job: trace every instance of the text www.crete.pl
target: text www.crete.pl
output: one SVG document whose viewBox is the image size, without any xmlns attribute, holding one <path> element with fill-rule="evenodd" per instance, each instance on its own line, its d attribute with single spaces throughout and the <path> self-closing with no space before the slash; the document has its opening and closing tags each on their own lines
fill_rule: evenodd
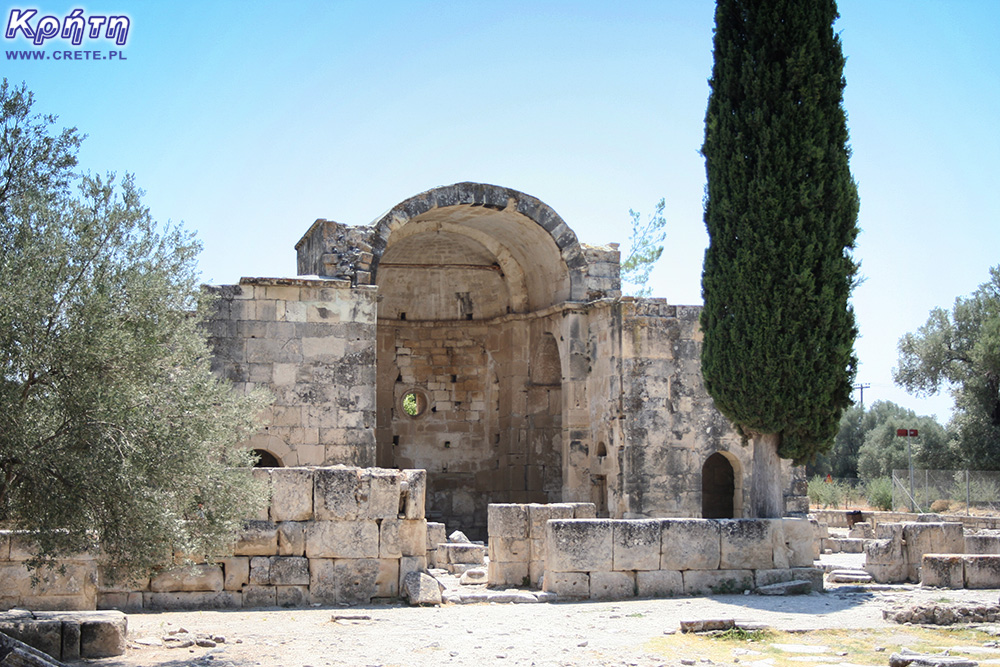
<svg viewBox="0 0 1000 667">
<path fill-rule="evenodd" d="M 93 61 L 110 60 L 127 60 L 125 53 L 121 51 L 81 50 L 54 50 L 50 51 L 42 50 L 7 50 L 6 54 L 7 60 L 60 60 L 64 61 L 75 60 L 89 60 Z"/>
</svg>

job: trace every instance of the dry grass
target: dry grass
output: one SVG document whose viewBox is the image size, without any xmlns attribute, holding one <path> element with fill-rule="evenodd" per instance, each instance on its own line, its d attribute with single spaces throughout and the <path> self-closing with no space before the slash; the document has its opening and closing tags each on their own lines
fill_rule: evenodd
<svg viewBox="0 0 1000 667">
<path fill-rule="evenodd" d="M 938 653 L 946 649 L 954 656 L 966 656 L 973 660 L 983 660 L 982 646 L 996 639 L 984 631 L 965 628 L 954 629 L 901 626 L 897 628 L 825 630 L 794 633 L 767 630 L 747 633 L 735 632 L 715 634 L 677 634 L 656 638 L 647 643 L 646 649 L 675 661 L 687 658 L 699 663 L 705 658 L 717 663 L 746 663 L 766 660 L 775 667 L 804 667 L 803 656 L 816 657 L 814 664 L 827 663 L 851 663 L 855 665 L 886 665 L 890 654 L 904 648 L 923 653 Z M 793 652 L 776 645 L 789 645 L 815 647 L 814 651 Z M 988 657 L 1000 658 L 1000 648 L 996 648 L 995 654 Z M 977 647 L 980 651 L 970 651 L 970 647 Z"/>
</svg>

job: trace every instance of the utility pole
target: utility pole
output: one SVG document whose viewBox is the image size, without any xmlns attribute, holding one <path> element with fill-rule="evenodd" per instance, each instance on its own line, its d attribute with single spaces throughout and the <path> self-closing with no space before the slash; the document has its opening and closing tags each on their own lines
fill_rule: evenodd
<svg viewBox="0 0 1000 667">
<path fill-rule="evenodd" d="M 863 397 L 865 389 L 870 388 L 870 383 L 858 383 L 853 385 L 853 389 L 859 390 L 860 394 L 859 402 L 863 410 L 864 408 L 864 399 Z"/>
</svg>

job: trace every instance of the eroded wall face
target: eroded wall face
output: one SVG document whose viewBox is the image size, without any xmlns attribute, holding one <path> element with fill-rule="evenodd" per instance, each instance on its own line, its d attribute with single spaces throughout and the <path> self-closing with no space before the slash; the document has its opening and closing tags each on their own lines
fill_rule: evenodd
<svg viewBox="0 0 1000 667">
<path fill-rule="evenodd" d="M 338 464 L 370 466 L 375 464 L 375 288 L 353 288 L 345 281 L 295 279 L 244 279 L 237 285 L 208 288 L 216 297 L 214 312 L 207 323 L 210 344 L 214 353 L 211 367 L 219 376 L 231 380 L 239 392 L 262 386 L 272 393 L 274 401 L 264 414 L 267 425 L 246 444 L 275 455 L 283 466 Z"/>
<path fill-rule="evenodd" d="M 474 539 L 485 538 L 487 505 L 491 502 L 553 502 L 559 500 L 562 486 L 562 404 L 558 349 L 530 324 L 517 318 L 504 322 L 380 322 L 378 337 L 378 463 L 387 467 L 418 468 L 428 470 L 427 507 L 428 519 L 445 523 L 449 530 L 461 529 Z M 418 414 L 409 414 L 403 400 L 410 392 L 417 397 Z M 532 367 L 541 369 L 532 376 Z"/>
</svg>

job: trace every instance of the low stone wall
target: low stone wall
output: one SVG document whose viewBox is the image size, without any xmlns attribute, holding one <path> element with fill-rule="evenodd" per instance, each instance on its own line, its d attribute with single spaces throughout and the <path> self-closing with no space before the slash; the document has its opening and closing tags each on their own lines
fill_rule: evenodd
<svg viewBox="0 0 1000 667">
<path fill-rule="evenodd" d="M 883 523 L 920 523 L 924 522 L 939 523 L 961 523 L 967 530 L 1000 530 L 1000 517 L 992 516 L 974 516 L 954 514 L 912 513 L 900 512 L 862 511 L 863 521 L 869 522 L 874 526 Z M 810 513 L 815 519 L 832 527 L 848 528 L 848 515 L 852 510 L 815 510 Z"/>
<path fill-rule="evenodd" d="M 488 509 L 488 585 L 495 587 L 523 586 L 527 584 L 534 588 L 541 588 L 541 581 L 545 571 L 546 549 L 546 523 L 552 519 L 596 518 L 596 507 L 594 503 L 564 503 L 534 504 L 489 504 Z"/>
<path fill-rule="evenodd" d="M 866 558 L 865 569 L 878 583 L 898 583 L 906 581 L 916 583 L 921 580 L 921 567 L 924 554 L 964 554 L 965 540 L 962 523 L 938 522 L 910 522 L 906 523 L 881 523 L 876 525 L 875 533 L 876 539 L 867 541 L 864 546 Z"/>
<path fill-rule="evenodd" d="M 18 536 L 0 533 L 0 608 L 60 609 L 117 609 L 130 612 L 145 609 L 219 609 L 270 606 L 306 606 L 310 604 L 364 604 L 377 597 L 397 598 L 406 573 L 427 569 L 427 524 L 423 514 L 427 474 L 422 470 L 393 470 L 374 468 L 326 467 L 257 469 L 253 473 L 266 482 L 272 494 L 268 509 L 247 522 L 231 557 L 161 571 L 148 579 L 119 587 L 102 583 L 93 557 L 67 561 L 67 573 L 43 573 L 42 585 L 33 588 L 23 561 L 30 556 Z"/>
<path fill-rule="evenodd" d="M 547 526 L 544 590 L 566 598 L 612 599 L 731 593 L 758 589 L 778 583 L 801 580 L 810 582 L 814 590 L 822 588 L 821 572 L 813 568 L 815 527 L 806 519 L 734 519 L 730 520 L 672 519 L 610 520 L 606 519 L 549 520 Z"/>
<path fill-rule="evenodd" d="M 924 586 L 947 588 L 990 589 L 1000 588 L 1000 555 L 984 554 L 924 554 L 920 574 L 920 583 Z"/>
</svg>

